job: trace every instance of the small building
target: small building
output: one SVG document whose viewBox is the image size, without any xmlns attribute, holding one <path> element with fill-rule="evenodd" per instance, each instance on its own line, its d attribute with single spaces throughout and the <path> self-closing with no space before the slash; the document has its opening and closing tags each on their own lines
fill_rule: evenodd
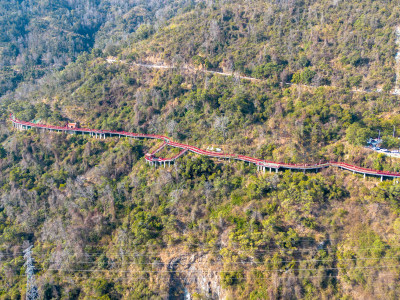
<svg viewBox="0 0 400 300">
<path fill-rule="evenodd" d="M 79 128 L 79 123 L 75 122 L 77 123 L 72 123 L 68 122 L 66 127 L 70 129 L 74 129 Z"/>
</svg>

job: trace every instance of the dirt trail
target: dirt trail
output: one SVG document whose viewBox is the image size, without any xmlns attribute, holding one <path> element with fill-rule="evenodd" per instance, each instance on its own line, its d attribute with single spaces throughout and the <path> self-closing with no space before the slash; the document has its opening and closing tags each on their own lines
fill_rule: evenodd
<svg viewBox="0 0 400 300">
<path fill-rule="evenodd" d="M 192 72 L 201 72 L 201 73 L 217 75 L 230 77 L 231 76 L 238 79 L 243 79 L 248 80 L 254 82 L 266 82 L 266 80 L 256 78 L 247 76 L 243 76 L 236 72 L 226 73 L 228 72 L 215 71 L 211 70 L 197 69 L 192 66 L 186 64 L 180 67 L 183 69 Z M 394 90 L 389 92 L 390 94 L 395 95 L 400 95 L 400 49 L 396 56 L 396 71 L 396 85 Z M 131 65 L 136 66 L 152 69 L 177 69 L 178 67 L 172 65 L 158 64 L 152 64 L 132 62 Z M 358 88 L 349 90 L 353 93 L 383 93 L 383 89 L 375 89 L 371 90 Z M 307 85 L 303 84 L 285 83 L 281 83 L 285 85 L 301 87 L 306 88 L 310 88 L 314 89 L 320 86 Z M 129 64 L 125 61 L 107 58 L 107 63 L 113 63 L 117 62 L 125 64 Z M 400 45 L 400 26 L 396 29 L 398 39 L 396 40 L 396 44 Z M 328 86 L 323 86 L 325 87 L 340 88 L 336 86 L 330 85 Z"/>
</svg>

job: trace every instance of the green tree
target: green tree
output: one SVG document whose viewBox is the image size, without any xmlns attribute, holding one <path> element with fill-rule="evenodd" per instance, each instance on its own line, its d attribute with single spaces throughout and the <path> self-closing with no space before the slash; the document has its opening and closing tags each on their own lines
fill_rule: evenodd
<svg viewBox="0 0 400 300">
<path fill-rule="evenodd" d="M 346 131 L 346 138 L 348 142 L 354 145 L 365 145 L 368 139 L 372 136 L 372 132 L 369 128 L 365 128 L 363 127 L 358 123 L 354 123 L 350 125 Z"/>
<path fill-rule="evenodd" d="M 382 142 L 381 146 L 385 148 L 399 148 L 400 146 L 400 139 L 392 136 L 383 136 L 382 138 Z"/>
</svg>

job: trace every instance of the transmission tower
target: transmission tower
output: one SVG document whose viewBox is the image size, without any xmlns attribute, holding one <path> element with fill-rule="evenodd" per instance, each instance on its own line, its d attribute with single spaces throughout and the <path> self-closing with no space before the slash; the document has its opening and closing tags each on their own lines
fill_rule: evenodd
<svg viewBox="0 0 400 300">
<path fill-rule="evenodd" d="M 33 244 L 23 251 L 24 253 L 24 257 L 26 261 L 24 265 L 26 268 L 27 283 L 26 294 L 26 300 L 34 300 L 38 299 L 38 290 L 35 282 L 34 269 L 34 261 L 32 257 L 32 250 Z"/>
</svg>

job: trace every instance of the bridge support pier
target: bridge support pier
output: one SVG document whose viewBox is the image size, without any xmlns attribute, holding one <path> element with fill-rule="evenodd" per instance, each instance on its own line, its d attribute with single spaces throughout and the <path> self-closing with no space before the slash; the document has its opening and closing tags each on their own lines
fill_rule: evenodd
<svg viewBox="0 0 400 300">
<path fill-rule="evenodd" d="M 270 166 L 269 171 L 270 174 L 272 172 L 272 168 Z"/>
<path fill-rule="evenodd" d="M 278 168 L 276 168 L 276 173 L 278 173 Z"/>
<path fill-rule="evenodd" d="M 381 176 L 381 183 L 383 180 L 383 176 Z"/>
<path fill-rule="evenodd" d="M 366 178 L 366 174 L 364 172 L 363 176 L 364 180 Z"/>
</svg>

